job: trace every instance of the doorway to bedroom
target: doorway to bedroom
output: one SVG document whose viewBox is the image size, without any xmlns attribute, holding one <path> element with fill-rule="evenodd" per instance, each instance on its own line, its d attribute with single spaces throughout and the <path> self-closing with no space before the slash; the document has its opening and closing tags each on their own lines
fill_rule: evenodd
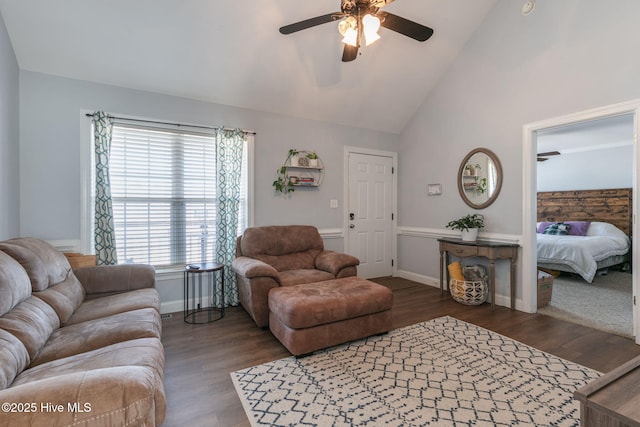
<svg viewBox="0 0 640 427">
<path fill-rule="evenodd" d="M 631 243 L 630 239 L 632 223 L 631 190 L 633 186 L 633 155 L 634 113 L 626 113 L 538 131 L 536 135 L 537 233 L 537 268 L 553 275 L 552 298 L 538 309 L 538 313 L 584 325 L 633 339 L 632 275 L 630 255 Z M 563 231 L 556 226 L 560 221 L 568 229 Z"/>
<path fill-rule="evenodd" d="M 558 185 L 560 180 L 557 174 L 568 175 L 566 166 L 562 172 L 553 172 L 547 167 L 555 159 L 560 163 L 571 160 L 571 169 L 576 169 L 577 178 L 573 177 L 568 180 L 573 188 L 566 187 L 562 191 L 572 192 L 576 187 L 578 181 L 580 185 L 593 184 L 591 178 L 599 176 L 599 171 L 604 169 L 605 176 L 617 175 L 626 176 L 625 185 L 614 184 L 606 178 L 597 178 L 598 188 L 614 187 L 626 187 L 633 196 L 627 213 L 630 224 L 628 233 L 631 237 L 631 253 L 636 253 L 637 240 L 633 237 L 637 235 L 635 216 L 637 212 L 638 201 L 637 192 L 639 178 L 638 169 L 638 151 L 635 144 L 635 137 L 638 133 L 638 120 L 640 109 L 640 99 L 627 102 L 553 118 L 523 126 L 523 194 L 524 198 L 522 254 L 523 290 L 523 304 L 532 312 L 537 312 L 537 274 L 538 270 L 537 235 L 538 216 L 537 207 L 539 177 L 540 173 L 540 189 L 544 190 L 544 174 Z M 609 119 L 626 123 L 627 129 L 626 133 L 631 135 L 631 146 L 629 142 L 611 141 L 600 144 L 595 143 L 587 150 L 566 146 L 563 150 L 545 147 L 544 136 L 556 136 L 563 133 L 575 133 L 578 128 L 594 128 L 596 124 L 606 124 Z M 626 271 L 626 278 L 631 277 L 631 295 L 627 292 L 624 298 L 624 304 L 631 305 L 631 336 L 635 337 L 635 342 L 640 344 L 637 331 L 639 323 L 637 306 L 633 302 L 637 300 L 638 284 L 636 260 L 631 256 L 630 266 L 631 274 Z M 616 278 L 617 270 L 600 270 L 600 275 L 595 274 L 592 282 L 610 280 L 617 283 L 623 281 Z M 606 157 L 615 152 L 625 150 L 626 159 L 617 163 L 610 163 Z M 607 305 L 619 310 L 621 303 L 611 300 Z M 587 288 L 577 288 L 570 292 L 574 294 L 586 293 Z M 593 316 L 603 323 L 606 318 L 605 314 Z M 588 285 L 588 281 L 577 274 L 583 285 Z M 583 142 L 588 137 L 583 134 L 580 138 Z M 631 132 L 627 132 L 629 123 L 632 123 Z M 549 160 L 537 161 L 539 157 Z M 562 154 L 547 154 L 557 151 Z M 554 280 L 554 285 L 563 278 Z M 631 183 L 626 185 L 630 175 Z M 547 155 L 537 156 L 546 151 Z M 629 333 L 617 333 L 622 336 Z M 541 169 L 544 163 L 546 170 Z M 595 300 L 601 297 L 590 297 Z M 557 295 L 560 291 L 554 290 Z M 599 214 L 598 219 L 603 217 Z"/>
</svg>

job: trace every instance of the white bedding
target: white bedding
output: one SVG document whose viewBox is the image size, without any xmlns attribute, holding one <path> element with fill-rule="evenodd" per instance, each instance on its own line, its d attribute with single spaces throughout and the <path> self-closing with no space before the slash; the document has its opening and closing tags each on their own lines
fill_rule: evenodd
<svg viewBox="0 0 640 427">
<path fill-rule="evenodd" d="M 539 263 L 551 263 L 567 265 L 574 271 L 582 276 L 589 284 L 593 281 L 597 268 L 597 262 L 612 256 L 623 255 L 629 251 L 630 241 L 627 235 L 612 224 L 601 222 L 591 222 L 586 236 L 537 234 L 537 258 Z"/>
</svg>

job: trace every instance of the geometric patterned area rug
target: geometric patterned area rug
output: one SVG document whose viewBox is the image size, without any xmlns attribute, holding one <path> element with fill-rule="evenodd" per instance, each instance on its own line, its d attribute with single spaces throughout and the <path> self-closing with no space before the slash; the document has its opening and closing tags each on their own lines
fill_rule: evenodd
<svg viewBox="0 0 640 427">
<path fill-rule="evenodd" d="M 573 400 L 574 391 L 599 377 L 600 373 L 541 351 L 496 333 L 451 317 L 442 317 L 391 331 L 387 335 L 371 337 L 331 348 L 300 359 L 290 357 L 230 373 L 235 387 L 252 426 L 291 426 L 304 425 L 327 426 L 465 426 L 579 426 L 579 403 Z"/>
</svg>

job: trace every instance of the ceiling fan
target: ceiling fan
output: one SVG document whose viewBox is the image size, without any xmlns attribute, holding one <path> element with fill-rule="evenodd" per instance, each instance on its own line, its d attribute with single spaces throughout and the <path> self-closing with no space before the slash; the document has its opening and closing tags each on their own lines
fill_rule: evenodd
<svg viewBox="0 0 640 427">
<path fill-rule="evenodd" d="M 560 155 L 561 153 L 557 151 L 548 151 L 550 152 L 537 153 L 537 161 L 541 162 L 544 161 L 548 160 L 548 157 L 553 156 Z"/>
<path fill-rule="evenodd" d="M 319 16 L 284 26 L 279 29 L 280 33 L 287 35 L 302 30 L 323 24 L 339 20 L 339 31 L 344 37 L 342 41 L 345 44 L 341 61 L 346 62 L 356 60 L 359 48 L 363 45 L 369 45 L 381 37 L 377 33 L 380 26 L 394 31 L 421 42 L 425 41 L 433 35 L 433 29 L 379 9 L 395 0 L 341 0 L 341 11 Z"/>
</svg>

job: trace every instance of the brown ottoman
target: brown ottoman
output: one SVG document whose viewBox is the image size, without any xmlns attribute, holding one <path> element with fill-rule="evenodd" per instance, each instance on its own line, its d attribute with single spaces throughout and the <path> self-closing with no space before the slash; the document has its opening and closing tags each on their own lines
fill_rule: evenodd
<svg viewBox="0 0 640 427">
<path fill-rule="evenodd" d="M 268 301 L 269 309 L 269 329 L 294 356 L 304 355 L 320 349 L 377 334 L 388 332 L 392 325 L 391 311 L 393 300 L 392 291 L 386 287 L 358 277 L 349 277 L 340 279 L 274 288 L 269 291 Z"/>
</svg>

